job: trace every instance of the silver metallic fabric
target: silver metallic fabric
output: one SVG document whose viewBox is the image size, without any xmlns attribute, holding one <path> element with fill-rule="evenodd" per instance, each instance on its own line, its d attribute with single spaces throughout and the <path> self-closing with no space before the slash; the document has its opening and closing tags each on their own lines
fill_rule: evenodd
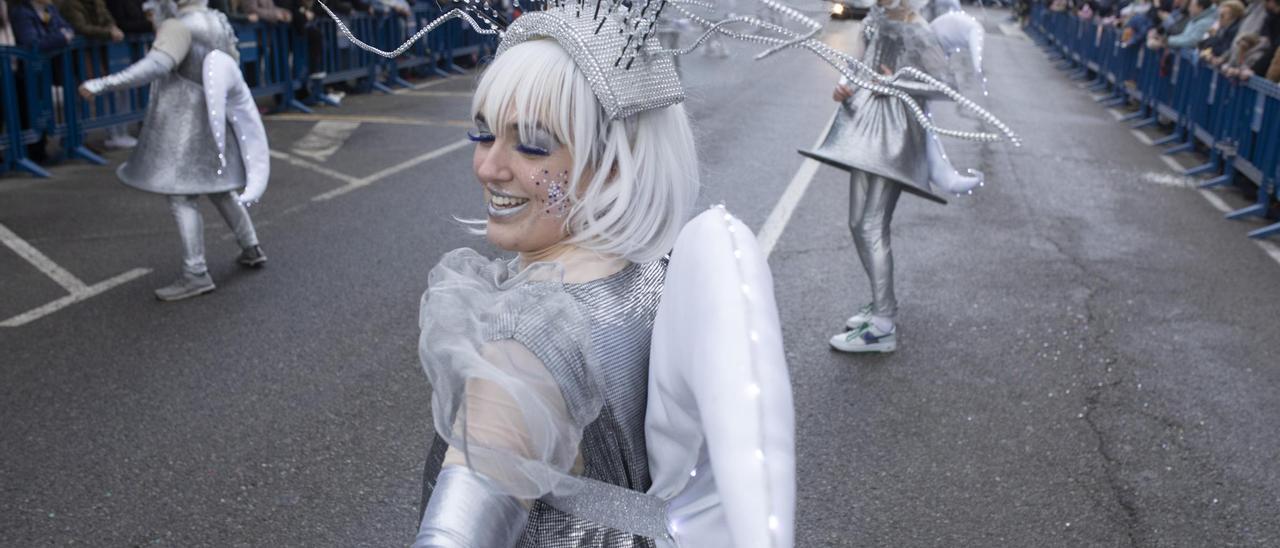
<svg viewBox="0 0 1280 548">
<path fill-rule="evenodd" d="M 617 530 L 649 538 L 671 538 L 668 530 L 667 501 L 652 495 L 612 484 L 586 478 L 573 493 L 564 495 L 551 494 L 544 496 L 541 500 L 555 509 L 578 518 Z"/>
<path fill-rule="evenodd" d="M 147 84 L 168 74 L 175 67 L 175 61 L 168 55 L 158 50 L 153 49 L 145 56 L 122 71 L 100 78 L 92 79 L 84 83 L 85 87 L 95 94 L 131 88 Z"/>
<path fill-rule="evenodd" d="M 435 493 L 425 510 L 413 548 L 481 548 L 513 546 L 523 529 L 528 517 L 528 510 L 514 497 L 498 494 L 499 490 L 489 486 L 486 478 L 464 467 L 450 466 L 440 472 Z"/>
<path fill-rule="evenodd" d="M 849 225 L 860 260 L 870 281 L 874 315 L 891 319 L 896 316 L 897 304 L 893 283 L 893 262 L 890 226 L 895 208 L 903 187 L 880 176 L 862 171 L 853 171 L 851 175 Z"/>
<path fill-rule="evenodd" d="M 583 464 L 583 477 L 641 492 L 646 491 L 650 485 L 644 427 L 647 398 L 649 346 L 653 322 L 661 294 L 666 265 L 665 260 L 644 264 L 633 264 L 606 278 L 579 284 L 565 284 L 565 291 L 584 306 L 590 320 L 591 342 L 605 401 L 599 416 L 584 429 L 580 450 Z M 562 511 L 539 499 L 530 509 L 528 523 L 517 546 L 528 548 L 651 547 L 653 542 L 647 538 L 612 529 Z M 433 443 L 424 471 L 424 500 L 432 500 L 446 445 L 438 436 Z M 570 361 L 565 364 L 547 363 L 548 369 L 562 386 L 584 381 L 573 372 L 581 370 Z M 526 333 L 515 337 L 541 357 L 551 355 L 538 349 L 538 333 Z M 565 388 L 565 393 L 576 393 L 577 389 Z M 543 329 L 549 332 L 556 326 L 546 325 Z"/>
<path fill-rule="evenodd" d="M 199 195 L 168 195 L 170 209 L 176 220 L 183 248 L 184 271 L 193 274 L 201 274 L 207 271 L 204 249 L 204 239 L 203 220 L 198 208 Z M 245 207 L 236 200 L 232 192 L 209 194 L 210 199 L 235 235 L 241 248 L 248 248 L 259 244 L 255 230 Z"/>
<path fill-rule="evenodd" d="M 566 50 L 586 77 L 594 93 L 610 119 L 622 119 L 643 111 L 665 107 L 683 101 L 685 95 L 671 55 L 653 55 L 662 48 L 653 32 L 638 34 L 623 31 L 627 20 L 616 12 L 601 13 L 598 20 L 590 16 L 593 4 L 589 3 L 583 9 L 574 4 L 528 13 L 516 19 L 508 28 L 498 49 L 497 55 L 525 41 L 540 38 L 552 38 Z"/>
<path fill-rule="evenodd" d="M 228 139 L 225 155 L 228 163 L 224 169 L 218 157 L 218 148 L 212 133 L 201 77 L 202 61 L 208 52 L 219 49 L 236 58 L 235 37 L 224 15 L 201 7 L 180 12 L 178 19 L 191 33 L 190 49 L 173 71 L 159 79 L 154 85 L 148 110 L 138 142 L 128 161 L 117 170 L 117 175 L 125 184 L 142 190 L 164 194 L 206 194 L 230 191 L 245 186 L 246 177 L 237 139 Z"/>
<path fill-rule="evenodd" d="M 813 151 L 801 150 L 800 154 L 848 171 L 866 171 L 902 184 L 906 190 L 939 203 L 947 202 L 931 188 L 927 161 L 926 140 L 929 136 L 925 128 L 916 122 L 913 115 L 903 101 L 865 88 L 857 88 L 852 97 L 838 107 L 833 124 L 819 147 Z M 907 66 L 928 67 L 942 75 L 948 72 L 944 56 L 929 28 L 920 24 L 901 22 L 881 18 L 868 24 L 870 40 L 863 61 L 871 66 L 885 66 L 891 69 Z M 914 95 L 911 100 L 920 102 Z"/>
</svg>

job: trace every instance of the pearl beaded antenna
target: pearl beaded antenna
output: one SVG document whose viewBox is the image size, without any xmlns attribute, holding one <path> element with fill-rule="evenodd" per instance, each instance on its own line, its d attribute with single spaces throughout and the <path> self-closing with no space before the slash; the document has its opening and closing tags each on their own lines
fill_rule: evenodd
<svg viewBox="0 0 1280 548">
<path fill-rule="evenodd" d="M 768 47 L 756 56 L 757 60 L 787 49 L 801 49 L 816 54 L 855 85 L 903 101 L 921 126 L 937 135 L 984 142 L 1007 140 L 1019 145 L 1018 137 L 1003 123 L 980 106 L 924 72 L 907 66 L 890 76 L 881 75 L 858 60 L 815 39 L 821 25 L 809 17 L 774 0 L 757 0 L 761 5 L 804 27 L 802 32 L 750 16 L 737 16 L 715 21 L 696 13 L 693 8 L 707 9 L 712 5 L 703 0 L 544 0 L 510 24 L 484 0 L 452 0 L 449 11 L 436 18 L 391 52 L 382 50 L 360 41 L 322 1 L 321 8 L 334 20 L 340 32 L 361 48 L 387 58 L 395 58 L 408 49 L 413 43 L 449 20 L 461 19 L 478 33 L 500 37 L 497 55 L 526 40 L 547 37 L 556 40 L 575 60 L 610 119 L 623 119 L 643 111 L 665 107 L 683 101 L 685 94 L 672 59 L 698 49 L 713 33 Z M 937 127 L 899 82 L 921 84 L 943 94 L 996 129 L 998 133 L 953 130 Z M 661 17 L 669 6 L 703 28 L 705 32 L 687 49 L 662 49 L 654 36 Z M 729 27 L 750 26 L 754 32 L 739 32 Z M 517 10 L 523 7 L 515 0 Z"/>
</svg>

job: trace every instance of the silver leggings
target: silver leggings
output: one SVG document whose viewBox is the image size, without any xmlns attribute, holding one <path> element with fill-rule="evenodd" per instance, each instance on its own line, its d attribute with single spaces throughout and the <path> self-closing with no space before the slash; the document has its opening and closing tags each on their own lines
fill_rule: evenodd
<svg viewBox="0 0 1280 548">
<path fill-rule="evenodd" d="M 184 271 L 190 274 L 201 274 L 207 271 L 204 250 L 203 220 L 198 209 L 198 200 L 201 195 L 168 195 L 169 205 L 177 223 L 183 247 Z M 245 207 L 235 200 L 233 191 L 207 195 L 235 234 L 240 247 L 245 249 L 258 245 L 258 240 L 251 220 Z"/>
<path fill-rule="evenodd" d="M 891 246 L 890 224 L 901 190 L 901 186 L 881 176 L 861 171 L 851 171 L 849 225 L 858 254 L 870 282 L 874 315 L 891 319 L 896 316 L 897 304 L 893 284 L 893 260 Z"/>
</svg>

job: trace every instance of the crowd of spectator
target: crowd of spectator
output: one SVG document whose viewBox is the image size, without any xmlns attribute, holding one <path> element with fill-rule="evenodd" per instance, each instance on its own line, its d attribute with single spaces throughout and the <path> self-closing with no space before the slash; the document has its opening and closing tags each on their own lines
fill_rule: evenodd
<svg viewBox="0 0 1280 548">
<path fill-rule="evenodd" d="M 1161 50 L 1168 54 L 1186 50 L 1195 52 L 1201 60 L 1216 68 L 1229 78 L 1244 81 L 1257 75 L 1273 82 L 1280 82 L 1280 21 L 1280 0 L 1053 0 L 1049 7 L 1056 11 L 1073 11 L 1078 17 L 1120 29 L 1122 44 L 1126 47 L 1136 47 L 1143 44 L 1153 50 Z M 1164 55 L 1163 63 L 1170 62 L 1169 55 Z"/>
</svg>

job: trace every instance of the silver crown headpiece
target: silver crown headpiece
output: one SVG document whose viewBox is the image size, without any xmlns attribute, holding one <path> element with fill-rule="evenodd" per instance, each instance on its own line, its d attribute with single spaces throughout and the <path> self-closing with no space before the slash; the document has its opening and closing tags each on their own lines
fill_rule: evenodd
<svg viewBox="0 0 1280 548">
<path fill-rule="evenodd" d="M 387 58 L 397 58 L 416 41 L 452 19 L 461 19 L 479 34 L 499 36 L 498 55 L 520 43 L 537 38 L 551 38 L 560 44 L 583 70 L 595 94 L 610 119 L 622 119 L 644 111 L 666 107 L 684 100 L 684 93 L 673 57 L 693 52 L 715 34 L 768 47 L 756 56 L 758 60 L 783 50 L 799 48 L 816 54 L 855 85 L 902 100 L 922 127 L 938 135 L 985 142 L 1008 140 L 1018 144 L 1017 136 L 993 115 L 923 71 L 908 66 L 891 75 L 882 75 L 856 59 L 815 39 L 822 24 L 777 0 L 756 0 L 764 7 L 804 26 L 803 32 L 746 15 L 713 21 L 695 10 L 714 10 L 714 6 L 703 0 L 544 0 L 531 9 L 516 0 L 515 7 L 528 9 L 511 23 L 483 0 L 451 0 L 447 12 L 428 23 L 393 51 L 385 51 L 360 41 L 321 0 L 320 6 L 336 23 L 340 32 L 361 48 Z M 937 90 L 997 129 L 998 133 L 949 130 L 937 127 L 908 91 L 922 85 Z M 662 14 L 673 10 L 705 30 L 691 46 L 680 49 L 663 49 L 655 36 Z M 751 32 L 732 30 L 737 26 L 750 26 Z"/>
</svg>

